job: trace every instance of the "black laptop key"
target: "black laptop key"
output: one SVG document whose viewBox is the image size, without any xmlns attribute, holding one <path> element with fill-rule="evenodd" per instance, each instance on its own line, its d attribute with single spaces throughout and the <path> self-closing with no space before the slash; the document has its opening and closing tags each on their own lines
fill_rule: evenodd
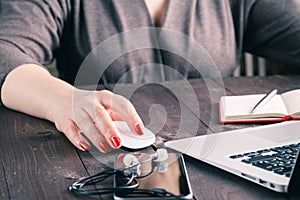
<svg viewBox="0 0 300 200">
<path fill-rule="evenodd" d="M 240 154 L 236 154 L 238 155 L 234 155 L 230 156 L 231 159 L 235 159 L 244 157 L 244 155 Z"/>
<path fill-rule="evenodd" d="M 252 163 L 252 165 L 253 165 L 260 168 L 268 170 L 268 171 L 272 171 L 273 167 L 272 164 L 261 162 L 255 162 L 257 163 Z"/>
<path fill-rule="evenodd" d="M 251 164 L 249 160 L 248 159 L 244 159 L 240 161 L 247 164 Z"/>
<path fill-rule="evenodd" d="M 260 154 L 263 153 L 268 153 L 272 151 L 269 149 L 264 149 L 263 150 L 259 150 L 256 152 Z"/>
<path fill-rule="evenodd" d="M 249 157 L 253 157 L 259 155 L 261 155 L 257 152 L 249 152 L 242 155 Z"/>
<path fill-rule="evenodd" d="M 280 152 L 284 151 L 284 148 L 282 147 L 274 147 L 276 148 L 271 148 L 272 151 Z"/>
<path fill-rule="evenodd" d="M 270 160 L 274 158 L 273 156 L 269 155 L 261 156 L 263 155 L 259 155 L 252 157 L 247 160 L 251 163 L 253 163 L 261 161 Z"/>
<path fill-rule="evenodd" d="M 291 176 L 291 172 L 287 172 L 289 173 L 285 173 L 286 178 L 287 177 L 290 177 Z"/>
<path fill-rule="evenodd" d="M 286 166 L 288 167 L 283 167 L 279 169 L 274 170 L 274 172 L 281 175 L 285 175 L 289 173 L 291 173 L 291 172 L 293 168 L 293 166 Z"/>
</svg>

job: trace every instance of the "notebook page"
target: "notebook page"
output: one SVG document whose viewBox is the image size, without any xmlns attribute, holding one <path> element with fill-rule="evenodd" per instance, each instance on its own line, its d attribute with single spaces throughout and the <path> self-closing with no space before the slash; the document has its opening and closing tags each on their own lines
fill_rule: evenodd
<svg viewBox="0 0 300 200">
<path fill-rule="evenodd" d="M 297 112 L 300 117 L 300 89 L 296 89 L 298 90 L 294 90 L 281 94 L 283 101 L 285 102 L 288 113 L 291 115 Z"/>
<path fill-rule="evenodd" d="M 264 94 L 257 94 L 253 95 L 230 96 L 222 97 L 221 100 L 221 105 L 223 108 L 223 115 L 226 116 L 247 116 L 251 117 L 260 116 L 269 116 L 270 114 L 274 114 L 274 116 L 280 116 L 287 115 L 288 113 L 283 101 L 280 95 L 276 95 L 267 103 L 256 112 L 252 114 L 251 112 L 252 108 L 256 105 L 258 101 L 266 95 Z"/>
</svg>

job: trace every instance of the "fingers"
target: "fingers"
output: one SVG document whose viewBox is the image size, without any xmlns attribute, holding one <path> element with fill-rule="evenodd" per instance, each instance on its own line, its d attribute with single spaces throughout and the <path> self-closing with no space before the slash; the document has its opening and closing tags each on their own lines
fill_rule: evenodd
<svg viewBox="0 0 300 200">
<path fill-rule="evenodd" d="M 93 145 L 102 152 L 109 152 L 113 148 L 118 149 L 121 145 L 121 140 L 117 129 L 113 121 L 115 120 L 126 121 L 131 131 L 139 135 L 143 135 L 143 124 L 133 105 L 125 98 L 119 95 L 116 95 L 108 91 L 100 91 L 96 92 L 77 90 L 75 101 L 75 104 L 73 98 L 73 107 L 71 112 L 65 112 L 68 116 L 58 117 L 60 124 L 57 126 L 59 130 L 63 131 L 69 140 L 78 148 L 85 151 L 89 149 L 90 145 Z M 64 120 L 61 118 L 66 118 L 69 120 Z"/>
<path fill-rule="evenodd" d="M 98 131 L 95 127 L 93 123 L 90 123 L 90 121 L 88 117 L 82 118 L 83 120 L 76 125 L 73 121 L 69 120 L 63 123 L 63 125 L 56 125 L 60 131 L 62 131 L 66 136 L 71 143 L 79 149 L 83 151 L 88 151 L 90 147 L 91 144 L 88 142 L 91 141 L 101 152 L 105 153 L 109 152 L 111 149 L 110 145 L 107 144 L 106 140 Z M 79 130 L 78 126 L 80 126 L 82 130 Z"/>
<path fill-rule="evenodd" d="M 100 150 L 102 152 L 106 153 L 110 151 L 111 149 L 111 148 L 103 134 L 100 134 L 103 132 L 100 132 L 93 121 L 88 114 L 89 113 L 83 113 L 83 115 L 78 118 L 82 120 L 77 121 L 78 126 L 79 126 L 82 133 L 83 134 L 92 142 L 94 146 Z"/>
<path fill-rule="evenodd" d="M 57 129 L 63 132 L 71 143 L 79 149 L 83 151 L 87 151 L 89 148 L 89 144 L 87 140 L 81 136 L 80 132 L 78 128 L 74 122 L 70 120 L 66 120 L 63 124 L 56 124 Z"/>
<path fill-rule="evenodd" d="M 97 98 L 101 99 L 100 100 L 100 104 L 104 105 L 105 108 L 111 113 L 110 116 L 112 116 L 114 120 L 126 121 L 131 131 L 139 135 L 142 135 L 144 126 L 142 121 L 135 109 L 133 105 L 130 102 L 130 101 L 123 97 L 119 95 L 114 94 L 108 91 L 101 91 L 97 94 L 101 96 Z"/>
<path fill-rule="evenodd" d="M 95 145 L 99 144 L 100 146 L 104 145 L 108 146 L 109 145 L 113 148 L 119 148 L 121 145 L 121 140 L 119 136 L 119 134 L 116 128 L 111 119 L 109 114 L 101 104 L 95 102 L 94 109 L 91 109 L 91 107 L 85 107 L 86 115 L 90 114 L 84 118 L 79 122 L 78 122 L 80 127 L 82 127 L 81 129 Z"/>
<path fill-rule="evenodd" d="M 99 103 L 95 102 L 92 110 L 90 106 L 85 108 L 86 113 L 90 116 L 90 120 L 83 120 L 80 122 L 80 127 L 84 127 L 88 126 L 93 128 L 85 131 L 89 131 L 89 136 L 88 136 L 91 140 L 92 141 L 96 141 L 94 142 L 98 143 L 96 139 L 101 137 L 106 140 L 111 147 L 116 149 L 120 147 L 121 145 L 121 140 L 119 134 L 119 133 L 110 116 L 109 112 Z"/>
</svg>

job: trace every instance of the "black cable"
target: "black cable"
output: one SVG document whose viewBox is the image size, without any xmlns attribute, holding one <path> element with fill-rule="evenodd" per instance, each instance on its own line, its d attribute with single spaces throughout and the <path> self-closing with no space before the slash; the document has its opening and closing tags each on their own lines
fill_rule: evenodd
<svg viewBox="0 0 300 200">
<path fill-rule="evenodd" d="M 146 189 L 141 189 L 137 187 L 139 187 L 139 183 L 138 179 L 144 178 L 152 174 L 157 167 L 152 163 L 151 167 L 151 171 L 144 175 L 140 176 L 137 168 L 142 164 L 149 162 L 153 162 L 154 158 L 152 156 L 151 158 L 135 164 L 131 166 L 124 168 L 115 168 L 107 170 L 85 178 L 79 180 L 75 182 L 69 187 L 69 191 L 70 191 L 76 194 L 85 195 L 100 195 L 116 193 L 123 195 L 135 194 L 139 194 L 148 195 L 159 197 L 173 197 L 177 199 L 183 199 L 182 196 L 178 196 L 164 189 L 160 188 Z M 116 187 L 108 188 L 97 188 L 97 183 L 102 182 L 111 176 L 114 175 L 122 178 L 117 179 Z M 85 187 L 91 185 L 95 185 L 92 190 Z"/>
<path fill-rule="evenodd" d="M 174 194 L 164 189 L 159 188 L 147 189 L 140 189 L 138 188 L 139 184 L 139 182 L 137 178 L 134 174 L 131 174 L 131 176 L 124 175 L 123 172 L 119 170 L 108 170 L 80 180 L 75 182 L 69 187 L 69 191 L 70 191 L 77 194 L 84 195 L 100 195 L 116 193 L 120 193 L 125 195 L 128 194 L 140 194 L 147 195 L 156 196 L 160 197 L 169 196 L 173 197 L 177 199 L 181 199 L 182 197 Z M 86 189 L 85 187 L 89 185 L 95 184 L 101 182 L 112 175 L 116 174 L 121 172 L 123 177 L 124 176 L 123 181 L 126 180 L 124 184 L 117 184 L 117 187 L 109 188 L 102 188 Z M 145 177 L 153 173 L 153 169 L 151 172 L 144 176 L 138 177 L 141 178 Z"/>
<path fill-rule="evenodd" d="M 118 193 L 122 195 L 127 195 L 131 194 L 138 195 L 136 194 L 143 195 L 147 195 L 155 197 L 173 197 L 177 199 L 185 199 L 181 196 L 179 196 L 167 191 L 167 190 L 160 188 L 147 189 L 131 188 L 121 188 L 117 187 L 115 188 L 98 188 L 89 190 L 73 188 L 70 188 L 70 191 L 82 195 L 102 195 L 107 194 Z"/>
</svg>

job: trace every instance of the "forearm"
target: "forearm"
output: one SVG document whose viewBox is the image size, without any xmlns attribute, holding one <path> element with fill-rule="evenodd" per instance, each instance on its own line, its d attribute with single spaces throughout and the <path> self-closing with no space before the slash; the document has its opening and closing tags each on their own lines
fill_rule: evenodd
<svg viewBox="0 0 300 200">
<path fill-rule="evenodd" d="M 1 93 L 2 103 L 9 108 L 37 117 L 46 119 L 54 123 L 57 129 L 65 134 L 68 139 L 78 148 L 82 150 L 89 150 L 90 143 L 79 133 L 83 132 L 88 139 L 102 152 L 108 152 L 112 148 L 119 148 L 121 145 L 121 140 L 118 131 L 112 120 L 126 121 L 132 132 L 139 135 L 143 134 L 143 125 L 142 121 L 136 112 L 132 104 L 125 98 L 107 91 L 87 91 L 78 89 L 59 79 L 54 77 L 45 69 L 37 65 L 32 64 L 22 65 L 16 68 L 8 74 L 2 86 Z"/>
<path fill-rule="evenodd" d="M 47 70 L 39 66 L 32 64 L 26 64 L 18 67 L 9 73 L 6 78 L 3 84 L 1 91 L 1 97 L 4 105 L 9 108 L 34 116 L 52 121 L 54 121 L 53 116 L 54 112 L 63 112 L 54 109 L 59 108 L 62 106 L 54 106 L 58 103 L 64 104 L 70 106 L 71 102 L 64 102 L 67 101 L 71 101 L 72 96 L 74 88 L 70 85 L 63 81 L 57 78 L 52 76 Z"/>
</svg>

